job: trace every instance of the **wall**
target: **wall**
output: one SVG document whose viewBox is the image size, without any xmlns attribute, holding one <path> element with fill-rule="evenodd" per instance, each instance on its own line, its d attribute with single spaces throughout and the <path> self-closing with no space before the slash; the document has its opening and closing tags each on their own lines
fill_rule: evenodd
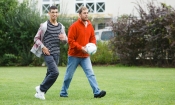
<svg viewBox="0 0 175 105">
<path fill-rule="evenodd" d="M 129 14 L 133 13 L 137 15 L 137 12 L 135 8 L 136 4 L 133 4 L 138 2 L 142 4 L 143 4 L 143 1 L 146 2 L 151 0 L 108 0 L 108 2 L 106 2 L 107 7 L 106 9 L 107 13 L 109 13 L 113 14 L 114 17 L 119 16 L 123 14 Z M 162 2 L 167 4 L 168 5 L 172 5 L 170 6 L 175 7 L 175 4 L 173 0 L 152 0 L 155 2 Z"/>
</svg>

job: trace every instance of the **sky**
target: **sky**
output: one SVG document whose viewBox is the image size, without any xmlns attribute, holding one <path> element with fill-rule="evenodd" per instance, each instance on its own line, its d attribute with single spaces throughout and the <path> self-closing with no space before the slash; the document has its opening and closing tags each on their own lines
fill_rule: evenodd
<svg viewBox="0 0 175 105">
<path fill-rule="evenodd" d="M 138 2 L 142 4 L 143 4 L 143 1 L 146 2 L 149 0 L 117 0 L 117 3 L 115 8 L 118 7 L 117 10 L 118 11 L 117 15 L 125 14 L 129 14 L 133 13 L 136 14 L 137 13 L 135 9 L 136 4 L 133 4 Z M 152 0 L 155 2 L 162 2 L 168 4 L 166 5 L 170 5 L 175 8 L 175 1 L 173 0 Z"/>
</svg>

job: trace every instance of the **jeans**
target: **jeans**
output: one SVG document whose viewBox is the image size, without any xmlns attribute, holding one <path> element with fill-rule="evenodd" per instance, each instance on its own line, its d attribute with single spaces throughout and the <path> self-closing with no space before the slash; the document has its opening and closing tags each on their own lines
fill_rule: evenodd
<svg viewBox="0 0 175 105">
<path fill-rule="evenodd" d="M 71 81 L 75 71 L 79 64 L 82 67 L 86 75 L 86 77 L 87 77 L 91 87 L 93 91 L 94 96 L 95 95 L 100 93 L 100 88 L 99 90 L 98 85 L 93 71 L 91 62 L 90 57 L 85 58 L 81 58 L 70 56 L 68 56 L 68 63 L 66 73 L 64 79 L 62 88 L 60 94 L 62 96 L 68 96 L 68 92 L 67 91 L 69 87 Z"/>
<path fill-rule="evenodd" d="M 44 55 L 44 59 L 46 63 L 47 67 L 47 72 L 45 78 L 41 84 L 40 85 L 40 89 L 41 91 L 46 93 L 49 88 L 53 85 L 57 78 L 59 74 L 58 67 L 57 66 L 59 61 L 59 57 L 58 54 L 52 54 L 50 55 Z"/>
</svg>

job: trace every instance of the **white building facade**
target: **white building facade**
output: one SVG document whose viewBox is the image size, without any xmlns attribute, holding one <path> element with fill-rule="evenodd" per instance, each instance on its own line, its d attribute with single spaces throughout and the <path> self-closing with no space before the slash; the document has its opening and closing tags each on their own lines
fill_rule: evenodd
<svg viewBox="0 0 175 105">
<path fill-rule="evenodd" d="M 30 3 L 38 8 L 40 12 L 40 15 L 43 15 L 48 13 L 48 10 L 51 5 L 55 5 L 60 7 L 60 13 L 66 14 L 71 17 L 79 16 L 78 15 L 78 11 L 81 6 L 86 6 L 89 10 L 89 15 L 92 19 L 91 20 L 96 30 L 99 29 L 103 28 L 108 25 L 111 20 L 123 14 L 132 14 L 137 12 L 134 10 L 134 6 L 136 6 L 136 4 L 134 4 L 140 0 L 29 0 Z M 167 3 L 165 4 L 170 5 L 175 6 L 172 0 L 154 0 L 152 1 L 162 2 Z M 22 2 L 24 0 L 19 0 L 19 2 Z M 146 0 L 142 0 L 142 2 L 145 1 L 146 3 Z"/>
<path fill-rule="evenodd" d="M 89 15 L 93 24 L 94 24 L 95 29 L 101 29 L 108 25 L 111 20 L 114 16 L 116 16 L 114 11 L 116 11 L 112 9 L 115 7 L 116 7 L 117 1 L 118 0 L 29 0 L 29 1 L 31 5 L 35 5 L 38 9 L 40 11 L 40 15 L 43 15 L 48 13 L 49 8 L 51 5 L 55 5 L 60 7 L 60 13 L 66 14 L 70 17 L 78 17 L 78 12 L 81 6 L 86 6 L 89 10 Z M 23 0 L 19 0 L 19 2 L 25 1 Z"/>
</svg>

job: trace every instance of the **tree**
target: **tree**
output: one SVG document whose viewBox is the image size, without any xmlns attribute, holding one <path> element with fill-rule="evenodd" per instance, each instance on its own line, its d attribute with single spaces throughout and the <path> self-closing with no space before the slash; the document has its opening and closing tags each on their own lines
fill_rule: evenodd
<svg viewBox="0 0 175 105">
<path fill-rule="evenodd" d="M 113 41 L 111 43 L 111 47 L 116 54 L 119 55 L 122 64 L 133 65 L 141 65 L 164 66 L 166 65 L 171 66 L 175 66 L 175 53 L 174 55 L 175 49 L 175 40 L 174 42 L 175 34 L 175 23 L 174 19 L 175 17 L 175 13 L 174 9 L 170 6 L 166 6 L 166 4 L 162 4 L 161 2 L 159 6 L 153 2 L 149 2 L 146 4 L 147 8 L 148 9 L 144 9 L 138 2 L 134 4 L 136 4 L 136 8 L 138 12 L 139 16 L 140 17 L 137 17 L 133 15 L 128 15 L 128 17 L 124 16 L 125 17 L 120 17 L 116 23 L 113 23 L 113 28 L 117 35 Z"/>
</svg>

